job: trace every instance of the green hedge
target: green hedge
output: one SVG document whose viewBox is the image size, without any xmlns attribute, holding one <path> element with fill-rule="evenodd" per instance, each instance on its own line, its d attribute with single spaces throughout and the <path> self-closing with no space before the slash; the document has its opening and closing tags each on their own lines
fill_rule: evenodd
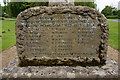
<svg viewBox="0 0 120 80">
<path fill-rule="evenodd" d="M 106 16 L 108 20 L 109 19 L 117 19 L 119 17 L 117 16 Z"/>
</svg>

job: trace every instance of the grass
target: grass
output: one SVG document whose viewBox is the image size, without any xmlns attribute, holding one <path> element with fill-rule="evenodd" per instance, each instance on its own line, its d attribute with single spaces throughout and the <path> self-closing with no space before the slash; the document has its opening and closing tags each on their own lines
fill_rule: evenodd
<svg viewBox="0 0 120 80">
<path fill-rule="evenodd" d="M 5 19 L 16 19 L 16 17 L 8 18 L 4 17 L 0 17 L 2 20 L 2 18 Z"/>
<path fill-rule="evenodd" d="M 4 30 L 5 33 L 0 34 L 1 36 L 2 34 L 2 50 L 4 50 L 9 47 L 15 44 L 16 44 L 15 33 L 15 20 L 4 20 L 6 21 L 0 21 L 1 22 L 2 22 L 2 33 Z M 9 28 L 10 31 L 8 31 Z M 0 43 L 1 45 L 1 41 Z M 0 50 L 1 52 L 1 48 Z M 1 37 L 0 36 L 0 38 L 1 38 Z M 0 47 L 1 47 L 1 46 L 0 45 Z"/>
<path fill-rule="evenodd" d="M 109 19 L 113 19 L 118 18 L 118 15 L 111 15 L 109 16 L 105 16 Z"/>
<path fill-rule="evenodd" d="M 110 20 L 120 20 L 120 19 L 116 18 L 118 19 L 107 19 Z"/>
<path fill-rule="evenodd" d="M 118 49 L 118 25 L 120 25 L 120 23 L 116 22 L 108 21 L 110 31 L 109 36 L 109 45 L 110 45 L 115 48 Z M 119 40 L 119 42 L 120 42 L 120 41 Z"/>
<path fill-rule="evenodd" d="M 0 30 L 4 31 L 7 33 L 3 33 L 1 34 L 0 32 L 0 35 L 2 35 L 2 39 L 0 36 L 0 44 L 4 44 L 2 45 L 0 45 L 0 47 L 2 47 L 2 49 L 0 49 L 0 51 L 5 50 L 7 48 L 16 44 L 15 33 L 15 20 L 4 20 L 6 21 L 0 21 L 1 22 L 2 22 L 2 24 L 4 25 L 0 25 L 1 27 L 2 26 L 2 28 L 0 27 Z M 109 45 L 110 45 L 115 48 L 118 49 L 118 23 L 116 22 L 108 21 L 110 30 L 109 41 Z M 7 30 L 10 29 L 10 31 Z M 120 23 L 119 24 L 120 26 Z"/>
</svg>

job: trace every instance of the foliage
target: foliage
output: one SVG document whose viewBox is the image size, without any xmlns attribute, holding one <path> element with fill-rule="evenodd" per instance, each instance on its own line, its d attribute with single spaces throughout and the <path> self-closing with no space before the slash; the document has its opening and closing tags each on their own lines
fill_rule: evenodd
<svg viewBox="0 0 120 80">
<path fill-rule="evenodd" d="M 2 7 L 1 5 L 0 8 L 0 17 L 2 17 L 2 11 L 3 13 Z"/>
<path fill-rule="evenodd" d="M 118 14 L 117 12 L 118 15 L 119 20 L 120 18 L 120 10 L 118 10 Z"/>
<path fill-rule="evenodd" d="M 48 6 L 48 2 L 31 2 L 30 5 L 30 7 L 41 6 Z"/>
<path fill-rule="evenodd" d="M 0 6 L 0 16 L 1 18 L 4 14 L 4 7 L 2 6 Z"/>
<path fill-rule="evenodd" d="M 111 6 L 107 6 L 100 12 L 103 14 L 108 18 L 110 19 L 111 17 L 111 19 L 116 18 L 118 18 L 118 12 L 117 8 Z"/>
<path fill-rule="evenodd" d="M 74 2 L 75 6 L 87 6 L 92 8 L 96 8 L 97 5 L 93 2 Z"/>
<path fill-rule="evenodd" d="M 111 6 L 107 6 L 102 10 L 101 14 L 102 12 L 105 16 L 112 15 L 112 7 Z"/>
<path fill-rule="evenodd" d="M 29 4 L 30 3 L 24 2 L 9 2 L 7 6 L 7 11 L 9 11 L 5 13 L 8 13 L 9 17 L 15 17 L 22 11 L 30 7 Z"/>
<path fill-rule="evenodd" d="M 107 19 L 118 19 L 118 15 L 109 15 L 111 16 L 107 16 L 106 15 Z"/>
<path fill-rule="evenodd" d="M 45 6 L 49 3 L 45 2 L 10 2 L 6 4 L 8 5 L 6 6 L 5 7 L 5 13 L 8 14 L 9 17 L 17 17 L 18 14 L 22 11 L 28 8 L 36 6 L 44 6 L 45 4 Z M 7 17 L 7 16 L 6 15 L 6 17 Z"/>
<path fill-rule="evenodd" d="M 9 2 L 5 1 L 4 4 L 5 2 L 4 11 L 2 11 L 6 14 L 3 16 L 8 17 L 15 17 L 22 11 L 28 8 L 38 6 L 48 6 L 48 2 Z M 95 5 L 94 2 L 75 2 L 76 7 L 77 6 L 81 6 L 79 5 L 84 6 L 88 6 L 94 8 L 96 7 L 96 3 Z"/>
</svg>

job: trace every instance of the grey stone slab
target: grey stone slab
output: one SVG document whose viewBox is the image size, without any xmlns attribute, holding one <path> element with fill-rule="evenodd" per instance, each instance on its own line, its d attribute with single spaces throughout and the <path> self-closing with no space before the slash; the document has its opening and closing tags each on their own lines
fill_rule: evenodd
<svg viewBox="0 0 120 80">
<path fill-rule="evenodd" d="M 16 27 L 17 52 L 19 57 L 19 62 L 21 66 L 30 65 L 50 65 L 48 66 L 55 65 L 72 65 L 70 66 L 79 65 L 102 65 L 104 64 L 106 60 L 108 39 L 109 35 L 109 30 L 108 26 L 107 21 L 103 14 L 92 8 L 80 6 L 65 6 L 59 7 L 61 6 L 54 7 L 56 6 L 50 7 L 45 6 L 41 6 L 39 7 L 35 7 L 27 9 L 19 14 L 17 18 Z"/>
</svg>

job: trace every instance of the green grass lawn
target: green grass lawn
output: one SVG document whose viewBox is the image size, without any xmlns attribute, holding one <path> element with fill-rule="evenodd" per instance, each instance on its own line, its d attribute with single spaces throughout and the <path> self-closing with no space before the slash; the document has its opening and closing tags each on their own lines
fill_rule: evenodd
<svg viewBox="0 0 120 80">
<path fill-rule="evenodd" d="M 16 19 L 16 17 L 8 18 L 4 17 L 0 17 L 2 20 L 2 18 L 5 19 Z"/>
<path fill-rule="evenodd" d="M 2 46 L 2 50 L 4 50 L 9 47 L 15 44 L 16 44 L 15 33 L 15 20 L 4 20 L 6 21 L 0 21 L 1 22 L 2 22 L 2 32 L 5 31 L 5 33 L 0 34 L 1 35 L 2 35 Z M 10 31 L 8 31 L 9 28 Z M 0 50 L 1 52 L 1 48 Z M 1 40 L 1 37 L 0 38 Z M 1 41 L 0 43 L 1 44 Z M 1 46 L 1 45 L 0 45 L 0 46 Z"/>
<path fill-rule="evenodd" d="M 108 34 L 110 34 L 109 37 L 109 45 L 110 45 L 115 48 L 118 49 L 118 25 L 120 25 L 120 21 L 118 24 L 118 22 L 114 22 L 110 21 L 108 22 L 109 24 L 110 33 Z M 120 42 L 120 41 L 119 40 L 119 42 Z"/>
<path fill-rule="evenodd" d="M 107 19 L 110 20 L 120 20 L 120 19 Z"/>
<path fill-rule="evenodd" d="M 15 43 L 16 45 L 15 32 L 15 20 L 11 20 L 10 22 L 10 20 L 6 20 L 6 21 L 0 21 L 1 22 L 2 22 L 2 23 L 1 27 L 2 26 L 2 29 L 1 28 L 0 26 L 0 28 L 0 30 L 4 31 L 7 33 L 3 33 L 1 34 L 0 32 L 0 35 L 2 35 L 2 38 L 0 36 L 0 44 L 4 44 L 2 45 L 0 45 L 0 47 L 2 47 L 2 49 L 0 49 L 0 51 L 3 50 L 4 50 L 9 47 L 14 45 Z M 110 21 L 108 22 L 109 24 L 110 32 L 109 41 L 109 45 L 110 45 L 115 48 L 118 49 L 118 24 L 119 23 Z M 10 29 L 10 31 L 7 30 Z M 2 43 L 1 40 L 1 38 L 2 39 Z M 119 24 L 120 26 L 120 23 Z"/>
</svg>

